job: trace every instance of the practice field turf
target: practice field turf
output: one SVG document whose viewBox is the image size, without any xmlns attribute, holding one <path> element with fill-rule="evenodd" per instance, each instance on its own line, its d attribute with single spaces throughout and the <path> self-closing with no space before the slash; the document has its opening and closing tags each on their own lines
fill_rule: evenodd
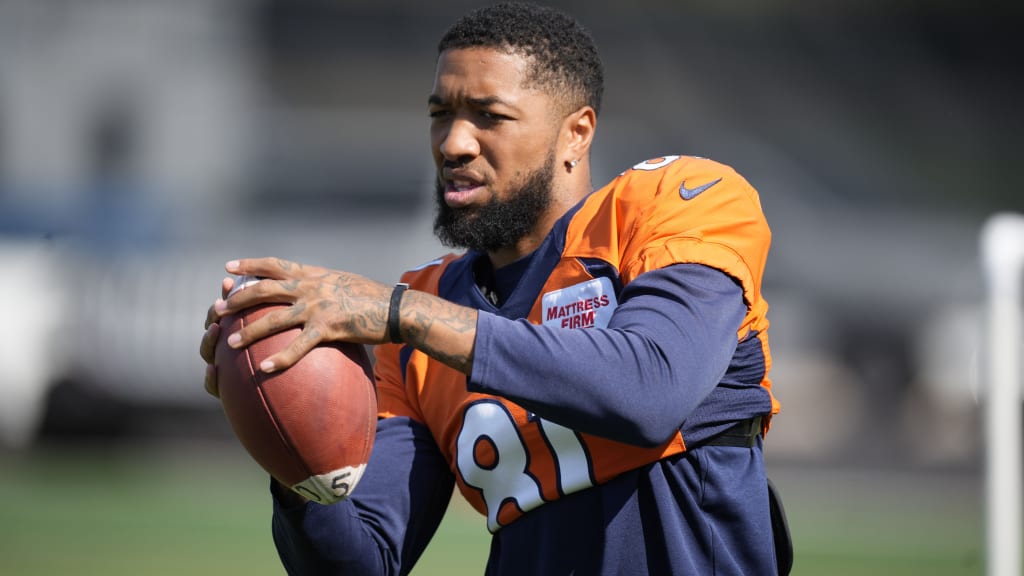
<svg viewBox="0 0 1024 576">
<path fill-rule="evenodd" d="M 283 575 L 269 535 L 269 503 L 265 476 L 235 445 L 204 445 L 66 450 L 0 456 L 0 574 L 14 576 L 65 574 L 86 575 Z M 983 573 L 979 479 L 966 473 L 833 471 L 810 468 L 781 467 L 770 470 L 784 498 L 796 544 L 795 574 L 822 576 L 867 575 L 973 575 Z M 479 575 L 482 571 L 488 540 L 483 521 L 456 498 L 445 522 L 414 575 Z"/>
</svg>

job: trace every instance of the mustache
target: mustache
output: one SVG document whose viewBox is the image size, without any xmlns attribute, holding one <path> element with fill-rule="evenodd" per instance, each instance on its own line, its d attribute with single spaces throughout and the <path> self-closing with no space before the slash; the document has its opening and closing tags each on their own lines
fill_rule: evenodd
<svg viewBox="0 0 1024 576">
<path fill-rule="evenodd" d="M 442 170 L 447 169 L 463 168 L 467 166 L 469 162 L 469 159 L 464 159 L 450 160 L 446 159 L 442 161 L 441 168 Z"/>
</svg>

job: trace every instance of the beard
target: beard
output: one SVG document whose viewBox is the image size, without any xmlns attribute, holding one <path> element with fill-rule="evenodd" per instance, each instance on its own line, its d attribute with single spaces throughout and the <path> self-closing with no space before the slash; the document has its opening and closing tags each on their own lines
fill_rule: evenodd
<svg viewBox="0 0 1024 576">
<path fill-rule="evenodd" d="M 437 212 L 434 223 L 434 233 L 443 245 L 453 248 L 463 248 L 489 252 L 513 246 L 532 231 L 543 214 L 551 205 L 555 161 L 553 152 L 541 167 L 526 174 L 522 180 L 513 185 L 507 199 L 499 199 L 492 196 L 485 205 L 460 208 L 451 208 L 444 200 L 444 187 L 438 179 L 436 185 Z"/>
</svg>

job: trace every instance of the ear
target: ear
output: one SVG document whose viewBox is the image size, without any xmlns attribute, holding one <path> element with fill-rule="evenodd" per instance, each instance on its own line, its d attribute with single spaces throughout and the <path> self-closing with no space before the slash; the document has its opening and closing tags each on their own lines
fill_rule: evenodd
<svg viewBox="0 0 1024 576">
<path fill-rule="evenodd" d="M 583 160 L 588 157 L 590 147 L 592 143 L 596 128 L 596 114 L 593 108 L 589 106 L 584 106 L 569 115 L 564 119 L 562 134 L 565 139 L 563 149 L 565 157 L 560 159 L 563 162 L 570 162 L 574 160 Z"/>
</svg>

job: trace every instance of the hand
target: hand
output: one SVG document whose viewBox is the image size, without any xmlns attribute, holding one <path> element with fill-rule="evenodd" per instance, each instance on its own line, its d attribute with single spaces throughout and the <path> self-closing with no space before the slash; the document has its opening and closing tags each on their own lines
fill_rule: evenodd
<svg viewBox="0 0 1024 576">
<path fill-rule="evenodd" d="M 200 355 L 207 364 L 205 373 L 204 386 L 207 393 L 219 398 L 219 390 L 216 377 L 216 369 L 214 363 L 215 350 L 220 335 L 219 316 L 215 310 L 216 301 L 207 311 L 205 326 L 206 331 L 203 336 L 200 346 Z M 229 277 L 222 280 L 221 301 L 225 298 L 234 286 L 235 279 Z"/>
<path fill-rule="evenodd" d="M 212 365 L 212 350 L 219 336 L 218 320 L 222 317 L 257 305 L 272 303 L 287 304 L 286 308 L 273 311 L 228 337 L 227 343 L 234 348 L 242 348 L 269 335 L 297 327 L 302 331 L 286 348 L 266 359 L 259 368 L 267 373 L 289 368 L 320 343 L 335 341 L 375 344 L 387 342 L 387 324 L 389 304 L 392 287 L 355 274 L 300 264 L 275 258 L 233 260 L 226 265 L 226 270 L 233 274 L 259 277 L 264 279 L 216 301 L 208 314 L 208 327 L 200 353 Z M 216 382 L 207 369 L 206 389 L 216 396 Z"/>
</svg>

